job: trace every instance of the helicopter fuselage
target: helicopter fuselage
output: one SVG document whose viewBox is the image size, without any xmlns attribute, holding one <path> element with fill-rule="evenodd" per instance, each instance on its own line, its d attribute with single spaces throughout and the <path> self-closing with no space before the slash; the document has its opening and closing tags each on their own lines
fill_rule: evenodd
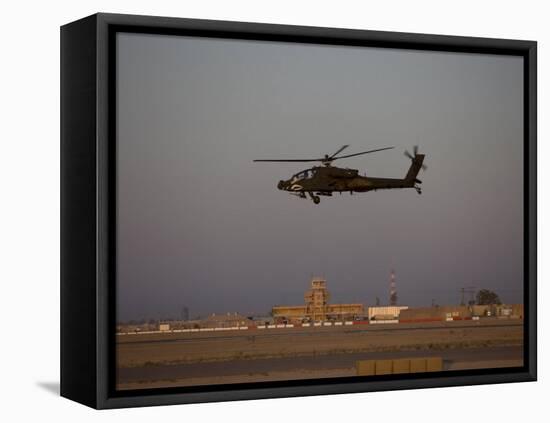
<svg viewBox="0 0 550 423">
<path fill-rule="evenodd" d="M 405 156 L 411 159 L 411 165 L 404 179 L 396 178 L 383 178 L 360 176 L 357 169 L 341 168 L 332 166 L 333 161 L 391 149 L 395 147 L 386 147 L 344 155 L 339 154 L 350 145 L 344 145 L 332 155 L 325 154 L 322 158 L 296 159 L 292 158 L 282 159 L 257 159 L 253 162 L 321 162 L 323 166 L 315 166 L 294 174 L 289 180 L 280 180 L 277 186 L 279 190 L 283 190 L 303 198 L 309 196 L 316 205 L 320 202 L 319 195 L 330 196 L 335 192 L 351 192 L 365 192 L 382 189 L 414 188 L 421 195 L 420 181 L 416 178 L 420 170 L 427 168 L 423 163 L 425 154 L 418 154 L 418 145 L 413 148 L 414 155 L 405 150 Z"/>
<path fill-rule="evenodd" d="M 302 171 L 294 175 L 289 180 L 282 180 L 277 184 L 278 189 L 289 192 L 304 198 L 305 198 L 307 193 L 315 203 L 319 203 L 319 195 L 330 196 L 334 193 L 351 192 L 366 192 L 374 190 L 406 188 L 415 188 L 420 195 L 422 189 L 417 185 L 421 183 L 416 177 L 424 159 L 424 155 L 418 153 L 412 161 L 411 167 L 405 178 L 383 178 L 363 176 L 355 169 L 341 168 L 328 165 L 322 166 L 316 166 Z"/>
</svg>

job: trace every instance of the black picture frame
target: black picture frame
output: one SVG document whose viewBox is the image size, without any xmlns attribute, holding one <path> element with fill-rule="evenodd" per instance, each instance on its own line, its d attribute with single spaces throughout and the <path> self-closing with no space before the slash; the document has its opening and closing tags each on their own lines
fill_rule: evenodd
<svg viewBox="0 0 550 423">
<path fill-rule="evenodd" d="M 98 13 L 61 27 L 61 395 L 97 409 L 141 406 L 375 391 L 530 381 L 537 378 L 536 263 L 536 184 L 537 46 L 535 41 L 526 41 L 278 25 Z M 470 370 L 413 375 L 360 377 L 222 385 L 192 388 L 163 388 L 116 392 L 113 381 L 115 373 L 114 347 L 116 259 L 115 242 L 116 193 L 114 189 L 115 143 L 115 34 L 120 31 L 159 34 L 186 35 L 272 41 L 458 52 L 487 53 L 521 56 L 524 60 L 524 267 L 525 271 L 524 286 L 524 366 L 520 368 Z"/>
</svg>

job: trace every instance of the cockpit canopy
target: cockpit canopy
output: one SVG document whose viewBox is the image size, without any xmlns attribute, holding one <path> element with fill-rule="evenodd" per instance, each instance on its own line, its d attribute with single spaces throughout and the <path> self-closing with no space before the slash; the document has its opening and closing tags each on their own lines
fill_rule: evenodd
<svg viewBox="0 0 550 423">
<path fill-rule="evenodd" d="M 306 179 L 312 178 L 316 176 L 320 177 L 339 178 L 353 178 L 358 176 L 358 170 L 354 169 L 342 168 L 335 167 L 329 166 L 331 167 L 315 167 L 308 169 L 303 170 L 297 173 L 292 176 L 291 180 L 295 182 Z"/>
<path fill-rule="evenodd" d="M 304 179 L 308 179 L 314 176 L 316 172 L 316 168 L 309 168 L 311 169 L 306 169 L 301 171 L 297 173 L 292 176 L 291 180 L 295 181 L 299 181 Z"/>
</svg>

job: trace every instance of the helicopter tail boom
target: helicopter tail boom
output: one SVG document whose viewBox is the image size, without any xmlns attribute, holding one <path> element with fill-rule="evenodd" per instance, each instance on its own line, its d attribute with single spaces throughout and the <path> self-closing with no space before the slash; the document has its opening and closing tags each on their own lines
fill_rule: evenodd
<svg viewBox="0 0 550 423">
<path fill-rule="evenodd" d="M 411 165 L 404 180 L 412 185 L 418 180 L 416 178 L 420 170 L 423 166 L 423 163 L 425 155 L 423 154 L 415 154 L 415 156 L 411 159 L 412 161 Z"/>
</svg>

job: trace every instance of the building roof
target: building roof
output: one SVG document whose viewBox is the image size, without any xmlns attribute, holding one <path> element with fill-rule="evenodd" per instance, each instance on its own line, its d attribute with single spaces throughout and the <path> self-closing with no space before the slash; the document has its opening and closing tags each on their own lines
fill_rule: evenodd
<svg viewBox="0 0 550 423">
<path fill-rule="evenodd" d="M 249 321 L 250 319 L 237 313 L 227 313 L 225 314 L 213 314 L 204 319 L 205 322 L 230 322 L 245 321 Z"/>
</svg>

